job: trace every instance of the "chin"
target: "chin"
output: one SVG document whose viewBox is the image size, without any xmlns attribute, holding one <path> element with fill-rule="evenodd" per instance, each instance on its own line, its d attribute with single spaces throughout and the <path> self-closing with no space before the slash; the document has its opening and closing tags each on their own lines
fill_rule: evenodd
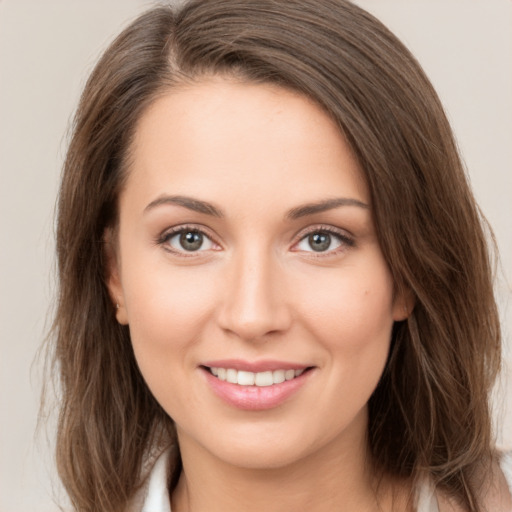
<svg viewBox="0 0 512 512">
<path fill-rule="evenodd" d="M 365 439 L 364 435 L 357 435 L 350 427 L 337 424 L 335 429 L 332 424 L 324 428 L 317 428 L 320 426 L 316 420 L 307 426 L 308 420 L 304 418 L 287 425 L 254 421 L 231 429 L 228 427 L 213 433 L 211 427 L 208 432 L 208 439 L 203 436 L 194 436 L 197 442 L 201 444 L 200 449 L 203 453 L 208 452 L 216 459 L 232 466 L 249 470 L 275 470 L 292 466 L 305 460 L 319 457 L 323 458 L 352 449 Z M 363 414 L 362 421 L 357 429 L 360 433 L 364 426 L 365 413 Z M 345 446 L 347 439 L 350 446 Z"/>
<path fill-rule="evenodd" d="M 274 470 L 288 467 L 307 457 L 308 453 L 304 446 L 298 445 L 268 444 L 264 446 L 260 443 L 229 443 L 229 447 L 217 446 L 214 454 L 224 462 L 232 466 L 249 470 Z"/>
</svg>

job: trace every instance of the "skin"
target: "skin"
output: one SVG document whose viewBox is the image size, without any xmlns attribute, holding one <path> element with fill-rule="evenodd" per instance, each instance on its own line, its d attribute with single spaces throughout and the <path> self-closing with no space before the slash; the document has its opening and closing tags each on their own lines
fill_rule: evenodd
<svg viewBox="0 0 512 512">
<path fill-rule="evenodd" d="M 335 124 L 316 104 L 295 93 L 269 85 L 253 85 L 220 78 L 213 78 L 172 90 L 154 102 L 141 118 L 133 142 L 128 179 L 120 197 L 120 219 L 108 282 L 120 323 L 129 325 L 135 355 L 144 378 L 159 403 L 176 422 L 184 469 L 172 499 L 173 512 L 194 511 L 376 510 L 378 500 L 382 510 L 391 510 L 391 489 L 395 496 L 394 510 L 406 509 L 396 485 L 384 478 L 380 496 L 376 496 L 366 449 L 367 403 L 381 376 L 387 357 L 393 323 L 405 319 L 411 307 L 405 297 L 396 296 L 391 276 L 377 241 L 367 189 L 357 163 Z M 202 362 L 230 358 L 255 362 L 267 359 L 297 363 L 312 367 L 303 386 L 281 405 L 262 411 L 241 410 L 221 400 L 208 385 Z M 196 251 L 185 250 L 175 229 L 201 229 L 205 234 L 203 245 Z M 350 199 L 346 204 L 290 218 L 290 213 L 303 206 L 337 198 Z M 167 199 L 178 196 L 207 202 L 223 213 L 219 216 L 195 210 Z M 307 235 L 332 230 L 329 248 L 315 252 Z"/>
</svg>

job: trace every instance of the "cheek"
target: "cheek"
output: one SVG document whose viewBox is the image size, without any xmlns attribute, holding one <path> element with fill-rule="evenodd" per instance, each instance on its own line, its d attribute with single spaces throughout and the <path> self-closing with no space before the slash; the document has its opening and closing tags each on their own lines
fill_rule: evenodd
<svg viewBox="0 0 512 512">
<path fill-rule="evenodd" d="M 326 354 L 324 361 L 329 376 L 325 386 L 325 406 L 329 413 L 325 417 L 334 430 L 363 410 L 380 379 L 388 357 L 393 323 L 392 310 L 393 299 L 392 290 L 392 283 L 387 271 L 368 274 L 351 273 L 350 277 L 332 279 L 325 283 L 323 294 L 315 294 L 304 314 L 309 331 L 313 332 L 317 343 L 321 344 Z"/>
<path fill-rule="evenodd" d="M 176 272 L 170 273 L 166 276 L 155 271 L 156 275 L 146 274 L 140 286 L 134 287 L 128 297 L 129 314 L 131 322 L 138 325 L 143 325 L 152 330 L 161 327 L 165 330 L 165 336 L 171 334 L 179 338 L 197 326 L 201 324 L 201 317 L 206 315 L 214 295 L 207 278 L 203 280 L 197 275 L 193 278 Z M 172 329 L 168 328 L 172 325 Z"/>
<path fill-rule="evenodd" d="M 147 258 L 145 264 L 137 257 L 125 262 L 123 270 L 123 284 L 132 342 L 137 359 L 143 373 L 145 368 L 156 368 L 176 362 L 176 372 L 186 365 L 187 351 L 197 343 L 215 297 L 215 288 L 212 281 L 204 272 L 184 267 L 171 267 L 164 257 L 160 256 L 153 259 Z"/>
<path fill-rule="evenodd" d="M 325 388 L 326 406 L 333 413 L 329 416 L 333 424 L 333 429 L 344 418 L 353 416 L 364 407 L 376 387 L 384 369 L 388 356 L 393 322 L 393 287 L 391 278 L 386 268 L 379 259 L 361 267 L 345 268 L 319 280 L 318 275 L 314 289 L 309 287 L 310 292 L 298 294 L 299 303 L 305 304 L 306 296 L 309 298 L 302 314 L 307 330 L 312 333 L 317 343 L 322 346 L 325 356 L 323 364 L 328 371 L 329 378 Z"/>
<path fill-rule="evenodd" d="M 200 397 L 196 396 L 196 390 L 188 385 L 190 373 L 195 370 L 197 363 L 197 353 L 196 346 L 200 345 L 215 292 L 208 279 L 199 272 L 190 272 L 190 269 L 170 270 L 168 264 L 160 267 L 156 266 L 141 274 L 135 271 L 130 278 L 126 272 L 126 288 L 125 293 L 128 311 L 130 335 L 137 364 L 150 390 L 166 412 L 178 422 L 189 413 Z"/>
<path fill-rule="evenodd" d="M 347 268 L 316 278 L 314 287 L 304 286 L 296 292 L 297 304 L 301 308 L 303 317 L 319 340 L 324 340 L 331 350 L 359 351 L 370 345 L 388 344 L 393 322 L 393 285 L 387 269 L 378 262 L 360 269 L 356 268 Z"/>
</svg>

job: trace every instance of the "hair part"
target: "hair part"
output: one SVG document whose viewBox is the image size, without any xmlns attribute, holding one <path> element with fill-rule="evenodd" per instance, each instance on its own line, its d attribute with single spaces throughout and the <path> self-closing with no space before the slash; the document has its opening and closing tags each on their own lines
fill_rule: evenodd
<svg viewBox="0 0 512 512">
<path fill-rule="evenodd" d="M 57 247 L 60 287 L 53 336 L 62 392 L 57 451 L 58 471 L 77 511 L 106 511 L 122 510 L 142 480 L 144 463 L 153 449 L 176 441 L 173 423 L 150 393 L 137 367 L 127 327 L 118 325 L 106 284 L 105 229 L 116 228 L 119 196 L 130 167 L 130 146 L 139 120 L 154 99 L 174 88 L 214 75 L 234 77 L 253 83 L 270 83 L 301 93 L 319 104 L 337 124 L 359 162 L 370 192 L 373 218 L 383 253 L 398 291 L 413 294 L 415 305 L 409 319 L 394 326 L 391 352 L 384 374 L 369 403 L 369 443 L 373 465 L 384 473 L 416 481 L 424 473 L 471 512 L 480 512 L 478 479 L 484 462 L 492 460 L 492 436 L 488 397 L 500 365 L 500 328 L 493 294 L 491 268 L 481 216 L 472 196 L 448 121 L 436 93 L 413 56 L 378 20 L 346 0 L 214 0 L 207 2 L 193 0 L 178 8 L 157 7 L 138 17 L 107 49 L 87 82 L 75 118 L 58 201 Z M 177 478 L 181 465 L 176 457 L 173 478 Z"/>
</svg>

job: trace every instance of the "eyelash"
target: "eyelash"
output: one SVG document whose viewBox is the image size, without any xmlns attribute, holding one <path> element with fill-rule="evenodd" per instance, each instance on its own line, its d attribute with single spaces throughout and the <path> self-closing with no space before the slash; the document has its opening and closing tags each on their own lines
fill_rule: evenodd
<svg viewBox="0 0 512 512">
<path fill-rule="evenodd" d="M 338 229 L 328 225 L 314 225 L 299 234 L 299 239 L 292 245 L 295 247 L 309 236 L 316 233 L 321 234 L 327 234 L 332 236 L 339 240 L 340 244 L 339 247 L 325 251 L 321 251 L 317 252 L 313 250 L 309 251 L 304 251 L 309 258 L 325 258 L 334 257 L 347 250 L 356 246 L 354 238 L 341 229 Z M 297 249 L 296 252 L 300 252 Z"/>
<path fill-rule="evenodd" d="M 355 240 L 345 232 L 331 226 L 321 225 L 315 225 L 300 233 L 298 240 L 294 242 L 292 247 L 294 247 L 311 235 L 315 233 L 324 234 L 328 234 L 338 239 L 341 245 L 337 248 L 325 251 L 303 251 L 310 253 L 310 257 L 319 258 L 333 256 L 349 248 L 355 247 Z M 181 257 L 193 257 L 202 251 L 194 251 L 176 250 L 166 245 L 175 235 L 191 232 L 199 233 L 215 245 L 219 245 L 211 235 L 203 227 L 195 225 L 182 225 L 167 230 L 157 237 L 156 244 L 163 246 L 165 250 Z"/>
<path fill-rule="evenodd" d="M 219 245 L 215 240 L 213 236 L 208 233 L 203 227 L 195 225 L 181 225 L 164 231 L 156 240 L 156 244 L 163 246 L 164 250 L 181 257 L 193 257 L 198 255 L 196 254 L 204 251 L 193 251 L 177 250 L 170 247 L 168 243 L 174 236 L 190 232 L 199 233 L 207 239 L 211 241 L 212 244 Z"/>
</svg>

